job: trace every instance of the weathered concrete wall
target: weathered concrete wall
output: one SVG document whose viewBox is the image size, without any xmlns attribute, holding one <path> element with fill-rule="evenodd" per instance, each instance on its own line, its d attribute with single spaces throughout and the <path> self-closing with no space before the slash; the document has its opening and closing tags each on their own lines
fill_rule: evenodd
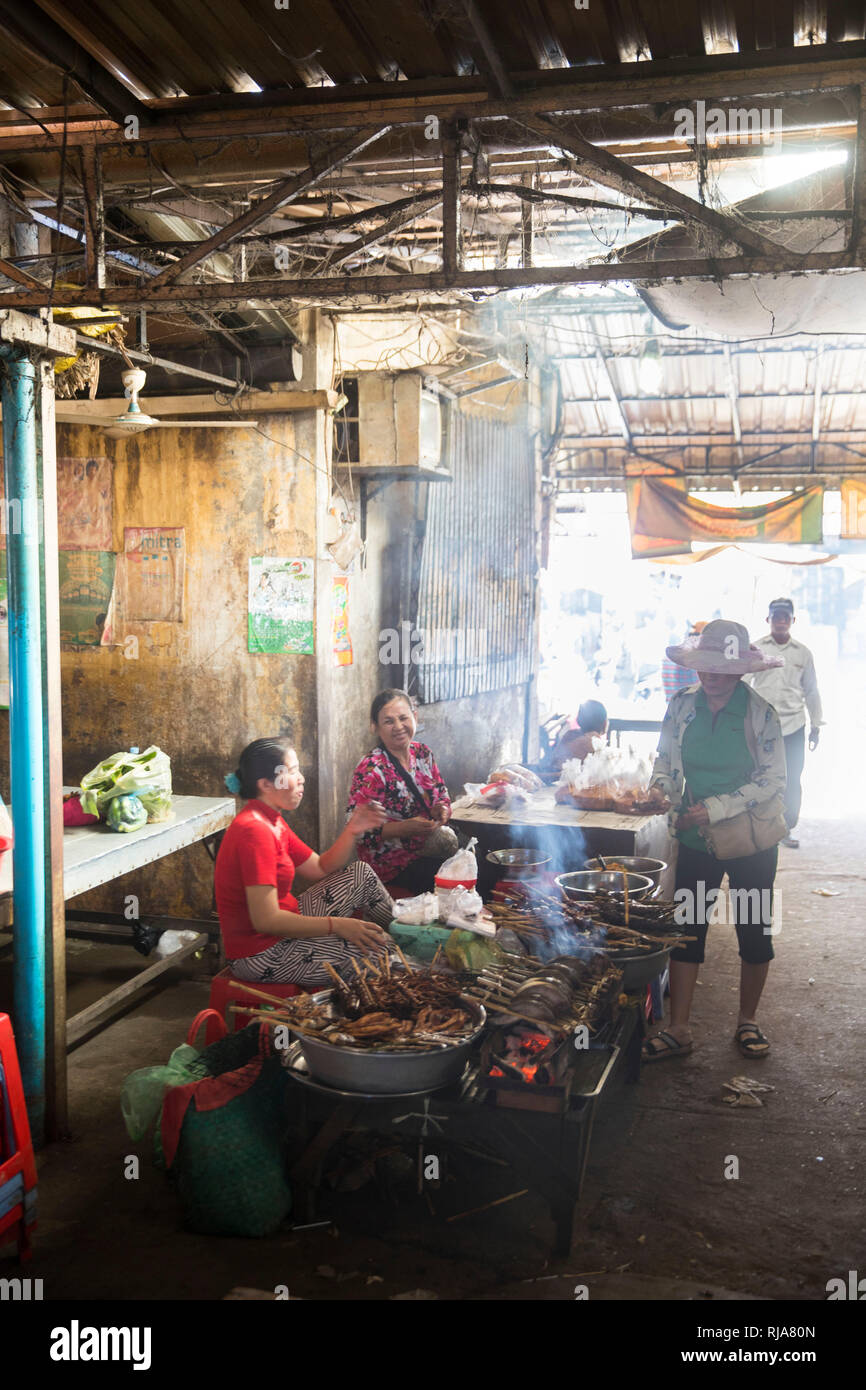
<svg viewBox="0 0 866 1390">
<path fill-rule="evenodd" d="M 389 481 L 368 503 L 366 523 L 366 562 L 363 570 L 357 560 L 350 576 L 351 629 L 353 646 L 353 666 L 333 669 L 319 683 L 320 739 L 328 742 L 332 780 L 321 784 L 322 845 L 328 842 L 344 822 L 345 796 L 356 762 L 373 745 L 368 716 L 371 699 L 381 687 L 400 683 L 403 675 L 379 659 L 383 646 L 379 633 L 391 628 L 399 632 L 401 620 L 411 621 L 413 611 L 407 583 L 419 504 L 419 490 L 413 481 Z M 498 761 L 521 759 L 524 733 L 525 685 L 456 701 L 424 705 L 419 708 L 419 738 L 430 745 L 453 797 L 461 796 L 464 782 L 482 780 Z M 374 479 L 370 490 L 382 480 Z"/>
<path fill-rule="evenodd" d="M 128 746 L 157 743 L 171 755 L 174 787 L 180 794 L 223 795 L 222 775 L 233 768 L 241 748 L 254 738 L 292 728 L 308 778 L 306 799 L 293 821 L 300 834 L 315 840 L 317 823 L 315 657 L 250 654 L 247 650 L 248 560 L 253 555 L 313 556 L 316 542 L 316 475 L 291 452 L 297 446 L 305 453 L 315 415 L 304 413 L 259 418 L 267 439 L 254 431 L 154 430 L 125 441 L 109 441 L 100 430 L 66 426 L 59 429 L 58 454 L 72 456 L 108 455 L 114 458 L 114 550 L 122 551 L 124 526 L 184 526 L 187 553 L 183 623 L 128 623 L 119 627 L 118 642 L 127 634 L 138 636 L 139 659 L 125 659 L 122 647 L 63 651 L 64 781 L 74 783 L 102 757 Z M 195 846 L 101 890 L 100 905 L 116 911 L 126 892 L 138 892 L 142 911 L 201 915 L 211 910 L 212 866 L 202 846 Z M 95 894 L 76 900 L 76 907 L 96 905 Z"/>
<path fill-rule="evenodd" d="M 464 782 L 484 782 L 489 772 L 500 762 L 521 761 L 525 712 L 526 686 L 522 685 L 462 699 L 422 706 L 419 710 L 419 738 L 430 746 L 453 800 L 462 795 Z"/>
<path fill-rule="evenodd" d="M 350 627 L 353 649 L 353 665 L 344 667 L 334 666 L 328 640 L 319 679 L 320 753 L 323 774 L 320 778 L 321 844 L 328 844 L 345 822 L 345 804 L 351 777 L 358 760 L 372 745 L 368 711 L 374 695 L 387 681 L 387 670 L 379 663 L 380 631 L 400 618 L 399 582 L 407 559 L 407 537 L 414 523 L 414 484 L 390 480 L 370 503 L 367 512 L 367 548 L 364 566 L 357 558 L 349 576 Z M 329 778 L 324 777 L 325 766 L 332 772 Z M 341 573 L 332 564 L 331 574 Z"/>
</svg>

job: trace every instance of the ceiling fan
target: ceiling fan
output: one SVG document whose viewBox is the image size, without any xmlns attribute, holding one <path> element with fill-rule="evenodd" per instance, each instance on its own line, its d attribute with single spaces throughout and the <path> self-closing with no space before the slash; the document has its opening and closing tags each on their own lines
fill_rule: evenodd
<svg viewBox="0 0 866 1390">
<path fill-rule="evenodd" d="M 257 426 L 257 420 L 198 420 L 184 419 L 163 421 L 143 411 L 138 398 L 145 385 L 146 373 L 140 368 L 132 368 L 123 372 L 121 377 L 129 403 L 125 411 L 107 420 L 94 418 L 87 422 L 101 426 L 108 437 L 118 439 L 153 428 L 253 428 Z"/>
</svg>

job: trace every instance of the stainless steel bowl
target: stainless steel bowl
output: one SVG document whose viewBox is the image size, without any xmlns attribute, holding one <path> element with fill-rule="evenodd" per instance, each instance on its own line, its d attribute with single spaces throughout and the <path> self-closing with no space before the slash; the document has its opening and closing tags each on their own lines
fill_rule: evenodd
<svg viewBox="0 0 866 1390">
<path fill-rule="evenodd" d="M 506 849 L 490 851 L 486 856 L 488 862 L 506 871 L 507 878 L 514 880 L 530 879 L 541 873 L 551 862 L 551 857 L 541 857 L 537 851 L 525 848 L 506 848 Z"/>
<path fill-rule="evenodd" d="M 603 857 L 609 865 L 617 865 L 629 872 L 647 876 L 652 880 L 654 887 L 658 887 L 663 872 L 668 867 L 665 861 L 656 858 L 612 854 Z M 593 871 L 599 871 L 602 867 L 597 858 L 584 860 L 583 869 Z"/>
<path fill-rule="evenodd" d="M 672 948 L 666 947 L 650 953 L 637 953 L 630 956 L 617 953 L 607 956 L 611 963 L 624 971 L 621 988 L 624 992 L 631 993 L 641 991 L 664 970 Z"/>
<path fill-rule="evenodd" d="M 646 875 L 634 873 L 592 871 L 582 870 L 557 876 L 555 881 L 570 901 L 585 903 L 591 902 L 595 892 L 604 891 L 619 899 L 625 899 L 624 886 L 627 881 L 629 896 L 637 900 L 645 897 L 652 892 L 654 885 L 652 879 Z"/>
<path fill-rule="evenodd" d="M 425 1051 L 376 1051 L 347 1047 L 316 1040 L 308 1034 L 296 1034 L 310 1074 L 314 1079 L 334 1088 L 346 1091 L 384 1095 L 433 1090 L 449 1085 L 461 1076 L 470 1050 L 486 1024 L 486 1010 L 476 1001 L 460 995 L 462 1007 L 476 1018 L 477 1025 L 469 1037 Z"/>
</svg>

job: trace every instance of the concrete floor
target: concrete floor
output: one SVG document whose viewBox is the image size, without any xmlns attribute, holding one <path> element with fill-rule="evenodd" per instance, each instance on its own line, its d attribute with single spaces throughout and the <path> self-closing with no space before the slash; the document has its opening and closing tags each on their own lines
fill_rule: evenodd
<svg viewBox="0 0 866 1390">
<path fill-rule="evenodd" d="M 738 967 L 733 929 L 712 930 L 693 1020 L 698 1047 L 692 1057 L 645 1068 L 639 1086 L 622 1087 L 598 1116 L 572 1253 L 567 1259 L 548 1259 L 552 1230 L 544 1202 L 530 1195 L 451 1225 L 443 1218 L 519 1188 L 508 1169 L 472 1159 L 451 1162 L 446 1182 L 426 1200 L 415 1195 L 412 1173 L 394 1183 L 390 1201 L 371 1183 L 358 1190 L 328 1193 L 323 1202 L 334 1226 L 261 1240 L 205 1239 L 181 1229 L 173 1191 L 149 1161 L 150 1143 L 130 1144 L 117 1105 L 120 1085 L 130 1070 L 164 1062 L 207 997 L 207 987 L 180 966 L 166 985 L 114 1025 L 70 1055 L 71 1141 L 47 1147 L 40 1155 L 40 1218 L 32 1275 L 43 1278 L 45 1298 L 215 1299 L 240 1286 L 268 1290 L 285 1283 L 294 1297 L 381 1300 L 421 1289 L 440 1298 L 573 1300 L 575 1284 L 586 1283 L 592 1299 L 825 1299 L 827 1280 L 866 1269 L 863 1150 L 866 1131 L 862 1038 L 863 918 L 866 905 L 866 823 L 803 822 L 800 851 L 782 850 L 777 884 L 783 895 L 783 921 L 760 1020 L 774 1047 L 765 1062 L 746 1062 L 730 1043 L 736 1019 Z M 70 945 L 70 1007 L 74 1011 L 140 966 L 140 959 L 123 950 Z M 733 1109 L 721 1103 L 721 1082 L 745 1072 L 774 1086 L 763 1108 Z M 139 1181 L 124 1179 L 124 1158 L 135 1151 L 144 1157 Z M 16 1272 L 8 1247 L 0 1260 L 0 1278 Z M 0 1004 L 8 995 L 9 965 L 0 968 Z M 731 1155 L 739 1159 L 739 1179 L 724 1178 Z M 812 890 L 826 886 L 840 895 L 820 897 Z"/>
</svg>

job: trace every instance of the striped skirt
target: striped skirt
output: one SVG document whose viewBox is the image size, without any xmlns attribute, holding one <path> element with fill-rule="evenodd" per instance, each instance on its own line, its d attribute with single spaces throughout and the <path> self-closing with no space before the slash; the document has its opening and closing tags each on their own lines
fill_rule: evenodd
<svg viewBox="0 0 866 1390">
<path fill-rule="evenodd" d="M 263 952 L 229 962 L 233 976 L 239 980 L 253 982 L 296 983 L 307 989 L 324 987 L 332 983 L 325 964 L 343 974 L 350 968 L 351 958 L 363 956 L 363 950 L 332 934 L 327 934 L 320 938 L 281 938 Z M 350 917 L 356 912 L 362 912 L 365 919 L 386 929 L 393 918 L 394 904 L 386 889 L 369 865 L 358 861 L 327 876 L 301 895 L 298 900 L 300 913 L 307 916 L 328 917 Z"/>
</svg>

